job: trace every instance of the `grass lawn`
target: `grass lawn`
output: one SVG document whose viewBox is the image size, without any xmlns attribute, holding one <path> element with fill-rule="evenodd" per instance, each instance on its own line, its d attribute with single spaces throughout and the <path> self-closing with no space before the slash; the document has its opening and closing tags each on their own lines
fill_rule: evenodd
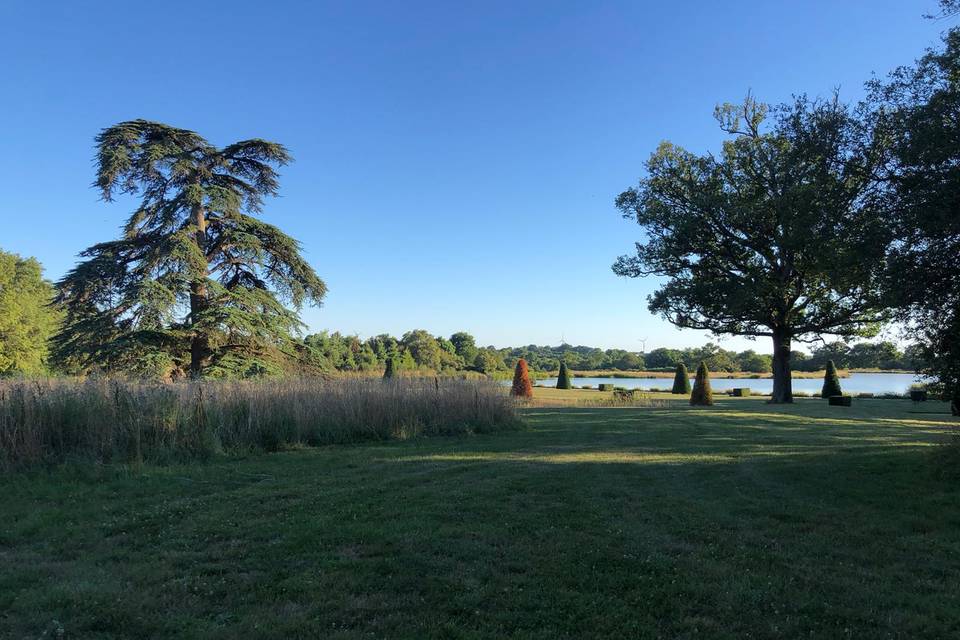
<svg viewBox="0 0 960 640">
<path fill-rule="evenodd" d="M 960 637 L 960 481 L 938 480 L 930 471 L 931 446 L 960 424 L 942 413 L 942 405 L 890 400 L 855 400 L 852 408 L 828 407 L 821 401 L 802 400 L 792 407 L 771 407 L 758 399 L 721 399 L 716 407 L 694 409 L 675 399 L 653 408 L 532 408 L 525 411 L 529 429 L 514 433 L 311 449 L 135 472 L 117 468 L 75 468 L 0 479 L 0 637 L 77 637 L 316 638 L 812 637 Z"/>
<path fill-rule="evenodd" d="M 567 390 L 550 387 L 534 387 L 534 396 L 530 403 L 533 407 L 592 407 L 610 405 L 614 397 L 614 391 L 600 391 L 596 389 L 571 389 Z M 689 395 L 678 396 L 668 392 L 654 392 L 637 390 L 638 395 L 636 403 L 640 405 L 662 405 L 666 403 L 677 406 L 685 404 L 689 401 Z M 722 402 L 729 401 L 739 402 L 744 400 L 757 401 L 765 401 L 770 397 L 758 396 L 733 398 L 715 391 L 715 399 Z"/>
</svg>

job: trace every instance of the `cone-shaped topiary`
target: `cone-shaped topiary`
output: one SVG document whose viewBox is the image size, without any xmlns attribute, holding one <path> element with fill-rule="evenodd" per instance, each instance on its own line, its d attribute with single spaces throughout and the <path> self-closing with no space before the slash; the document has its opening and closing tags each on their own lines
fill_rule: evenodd
<svg viewBox="0 0 960 640">
<path fill-rule="evenodd" d="M 713 399 L 708 370 L 705 362 L 701 362 L 697 370 L 693 389 L 690 400 L 690 405 L 708 406 L 713 405 Z"/>
<path fill-rule="evenodd" d="M 572 389 L 572 383 L 565 363 L 561 361 L 556 387 L 558 389 Z"/>
<path fill-rule="evenodd" d="M 842 391 L 838 374 L 833 360 L 829 360 L 827 364 L 821 395 L 822 398 L 828 398 L 832 396 L 838 396 L 842 395 Z"/>
<path fill-rule="evenodd" d="M 395 367 L 395 361 L 393 357 L 389 357 L 386 362 L 385 369 L 383 377 L 385 379 L 390 379 L 394 378 L 396 374 Z"/>
<path fill-rule="evenodd" d="M 529 376 L 528 365 L 522 357 L 517 363 L 513 380 L 513 384 L 511 390 L 511 395 L 516 397 L 531 398 L 533 394 L 533 387 Z"/>
<path fill-rule="evenodd" d="M 677 365 L 672 391 L 673 394 L 688 394 L 691 392 L 691 388 L 687 369 L 684 363 L 681 363 Z"/>
</svg>

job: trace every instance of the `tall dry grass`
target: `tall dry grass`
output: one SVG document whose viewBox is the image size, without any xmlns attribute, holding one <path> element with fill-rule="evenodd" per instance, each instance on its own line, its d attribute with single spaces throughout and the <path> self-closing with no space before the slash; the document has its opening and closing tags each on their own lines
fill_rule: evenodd
<svg viewBox="0 0 960 640">
<path fill-rule="evenodd" d="M 403 378 L 391 380 L 355 378 L 326 380 L 312 379 L 252 382 L 145 383 L 103 379 L 24 381 L 0 381 L 0 469 L 8 470 L 70 461 L 131 462 L 200 459 L 222 452 L 278 449 L 291 446 L 408 438 L 417 435 L 452 434 L 510 429 L 518 424 L 513 402 L 493 381 Z"/>
</svg>

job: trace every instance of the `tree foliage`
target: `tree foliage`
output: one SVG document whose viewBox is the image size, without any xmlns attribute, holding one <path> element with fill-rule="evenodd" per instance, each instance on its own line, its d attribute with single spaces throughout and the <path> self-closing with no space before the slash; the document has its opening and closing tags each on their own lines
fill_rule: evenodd
<svg viewBox="0 0 960 640">
<path fill-rule="evenodd" d="M 890 254 L 887 288 L 891 302 L 901 310 L 900 319 L 910 327 L 911 337 L 919 341 L 922 351 L 922 371 L 936 379 L 935 388 L 952 401 L 955 413 L 960 414 L 960 278 L 957 271 L 957 258 L 960 254 L 960 29 L 955 28 L 946 33 L 942 49 L 930 51 L 912 66 L 896 70 L 886 83 L 876 81 L 872 86 L 880 126 L 895 143 L 893 158 L 888 174 L 891 187 L 891 219 L 896 225 L 897 237 Z M 958 9 L 958 3 L 942 2 L 943 11 Z"/>
<path fill-rule="evenodd" d="M 492 349 L 486 348 L 479 350 L 474 361 L 474 370 L 490 375 L 505 368 L 504 360 Z"/>
<path fill-rule="evenodd" d="M 403 346 L 411 355 L 417 367 L 433 370 L 441 369 L 442 350 L 436 339 L 427 331 L 419 329 L 405 333 L 400 341 Z"/>
<path fill-rule="evenodd" d="M 0 376 L 41 374 L 47 367 L 49 340 L 56 330 L 59 322 L 59 312 L 51 305 L 54 295 L 54 288 L 42 276 L 42 269 L 38 261 L 0 250 Z"/>
<path fill-rule="evenodd" d="M 774 402 L 792 402 L 790 379 L 791 341 L 826 334 L 853 336 L 870 334 L 884 317 L 880 299 L 880 267 L 889 235 L 878 200 L 882 190 L 874 176 L 884 160 L 884 146 L 858 113 L 835 99 L 829 101 L 800 99 L 772 110 L 748 97 L 743 104 L 718 106 L 715 116 L 727 135 L 720 156 L 695 154 L 664 142 L 646 163 L 647 175 L 638 186 L 622 193 L 615 201 L 623 216 L 634 219 L 646 232 L 645 241 L 636 243 L 636 255 L 620 257 L 613 267 L 617 274 L 634 278 L 654 274 L 668 279 L 648 300 L 651 311 L 684 328 L 704 329 L 717 333 L 773 338 Z"/>
<path fill-rule="evenodd" d="M 832 360 L 838 369 L 870 369 L 915 371 L 924 365 L 918 345 L 909 345 L 902 351 L 891 341 L 861 342 L 852 345 L 844 341 L 834 341 L 812 347 L 810 353 L 797 362 L 797 369 L 805 371 L 825 370 L 828 361 Z"/>
<path fill-rule="evenodd" d="M 464 332 L 456 332 L 449 338 L 454 348 L 455 353 L 461 358 L 464 363 L 473 363 L 476 359 L 478 352 L 476 342 L 474 337 L 468 333 Z"/>
<path fill-rule="evenodd" d="M 570 362 L 576 362 L 578 370 L 643 371 L 644 357 L 621 349 L 602 350 L 594 347 L 565 345 L 555 346 L 527 345 L 523 347 L 477 347 L 475 338 L 467 332 L 456 332 L 447 339 L 433 336 L 423 329 L 405 333 L 406 341 L 383 333 L 363 340 L 357 336 L 325 331 L 308 335 L 297 345 L 297 353 L 305 374 L 332 371 L 381 371 L 392 356 L 397 370 L 418 370 L 425 373 L 447 373 L 473 371 L 490 375 L 503 375 L 511 372 L 518 358 L 523 357 L 532 371 L 558 373 L 561 361 L 569 373 L 575 369 Z M 793 357 L 799 370 L 822 370 L 831 357 L 842 368 L 914 369 L 919 363 L 917 350 L 913 346 L 902 352 L 891 342 L 863 342 L 851 345 L 844 342 L 832 342 L 813 348 L 810 356 L 795 351 Z M 646 363 L 654 370 L 675 370 L 680 362 L 692 371 L 704 360 L 711 371 L 765 373 L 771 371 L 771 356 L 750 350 L 735 352 L 709 342 L 701 346 L 680 349 L 656 348 L 646 354 Z M 436 348 L 425 346 L 431 339 L 436 343 Z M 416 357 L 411 350 L 415 345 L 419 348 Z M 435 354 L 439 354 L 439 369 L 433 366 L 437 362 Z"/>
<path fill-rule="evenodd" d="M 936 14 L 928 14 L 926 18 L 937 19 L 948 18 L 960 14 L 960 0 L 939 0 L 940 11 Z"/>
<path fill-rule="evenodd" d="M 302 256 L 298 242 L 255 216 L 262 211 L 264 197 L 277 195 L 279 184 L 276 168 L 292 160 L 283 145 L 259 139 L 243 140 L 218 149 L 196 133 L 155 122 L 134 119 L 105 129 L 97 136 L 97 174 L 95 184 L 107 202 L 119 194 L 139 196 L 139 204 L 127 220 L 122 238 L 95 245 L 80 254 L 86 259 L 60 280 L 58 300 L 66 309 L 66 322 L 54 341 L 59 358 L 87 369 L 95 365 L 113 369 L 131 369 L 146 364 L 196 376 L 237 374 L 258 358 L 270 360 L 293 355 L 289 336 L 301 328 L 297 312 L 305 302 L 319 304 L 327 288 Z"/>
</svg>

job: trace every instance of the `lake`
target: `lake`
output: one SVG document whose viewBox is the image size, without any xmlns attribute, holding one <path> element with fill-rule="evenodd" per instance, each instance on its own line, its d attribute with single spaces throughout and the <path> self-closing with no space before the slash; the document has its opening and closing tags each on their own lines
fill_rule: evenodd
<svg viewBox="0 0 960 640">
<path fill-rule="evenodd" d="M 839 379 L 844 393 L 906 393 L 910 385 L 920 380 L 914 374 L 892 373 L 854 373 L 848 377 Z M 576 377 L 571 380 L 576 387 L 591 386 L 595 388 L 598 384 L 610 384 L 630 389 L 644 389 L 656 388 L 669 390 L 672 386 L 673 378 L 646 378 Z M 716 391 L 723 391 L 733 388 L 749 388 L 758 394 L 770 394 L 772 390 L 772 379 L 755 379 L 743 378 L 735 379 L 711 377 L 711 387 Z M 820 393 L 823 383 L 822 378 L 794 378 L 793 383 L 793 392 Z M 554 387 L 557 381 L 556 377 L 536 380 L 540 386 Z M 692 386 L 694 375 L 692 370 L 690 376 Z"/>
</svg>

